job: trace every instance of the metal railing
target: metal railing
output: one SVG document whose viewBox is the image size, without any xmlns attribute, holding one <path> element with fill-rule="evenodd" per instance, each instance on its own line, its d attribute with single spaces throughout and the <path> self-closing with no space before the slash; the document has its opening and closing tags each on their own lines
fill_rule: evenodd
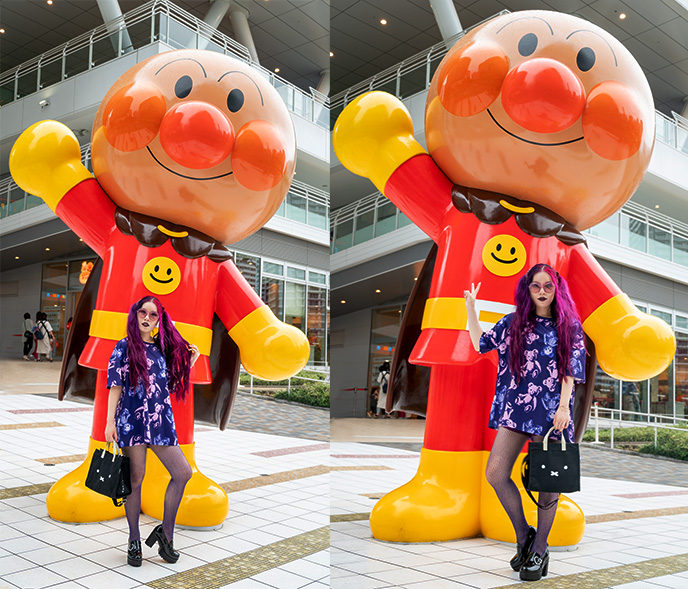
<svg viewBox="0 0 688 589">
<path fill-rule="evenodd" d="M 623 205 L 622 209 L 601 223 L 582 232 L 593 235 L 677 264 L 688 267 L 688 224 L 682 222 L 631 201 Z M 378 191 L 357 201 L 348 204 L 332 212 L 330 221 L 331 243 L 331 253 L 336 253 L 365 242 L 410 224 L 410 220 Z"/>
<path fill-rule="evenodd" d="M 287 379 L 287 394 L 290 395 L 291 391 L 292 381 L 306 381 L 323 383 L 329 385 L 330 379 L 330 375 L 329 371 L 326 367 L 307 365 L 306 370 L 313 372 L 321 372 L 326 375 L 324 379 L 317 379 L 299 376 L 293 376 Z M 250 376 L 250 383 L 248 387 L 250 394 L 254 394 L 254 376 L 247 372 L 242 366 L 240 370 L 240 374 L 246 374 Z M 240 384 L 238 388 L 247 388 L 246 386 Z"/>
<path fill-rule="evenodd" d="M 329 215 L 329 193 L 294 179 L 282 204 L 275 215 L 306 224 L 312 227 L 327 230 Z M 22 190 L 11 177 L 7 176 L 0 181 L 0 219 L 43 204 L 41 199 Z M 81 146 L 81 160 L 83 165 L 92 171 L 91 162 L 91 143 Z"/>
<path fill-rule="evenodd" d="M 266 78 L 282 97 L 289 110 L 313 122 L 322 128 L 329 129 L 329 111 L 322 95 L 314 96 L 309 94 L 251 60 L 248 49 L 233 39 L 214 29 L 201 20 L 167 0 L 152 0 L 126 13 L 119 18 L 102 25 L 5 72 L 0 75 L 0 106 L 7 104 L 108 62 L 129 52 L 159 41 L 166 43 L 174 48 L 201 48 L 233 56 L 245 62 Z"/>
<path fill-rule="evenodd" d="M 594 444 L 603 444 L 599 439 L 600 412 L 609 412 L 609 418 L 601 418 L 610 424 L 610 447 L 614 449 L 614 432 L 615 428 L 642 427 L 654 427 L 654 447 L 657 448 L 657 435 L 658 429 L 676 431 L 688 432 L 688 419 L 665 415 L 652 414 L 616 409 L 599 407 L 597 403 L 591 409 L 592 414 L 591 417 L 594 422 L 595 437 Z M 644 423 L 640 421 L 626 421 L 622 420 L 624 415 L 641 417 L 643 420 L 648 419 Z M 660 422 L 660 420 L 666 420 L 671 422 L 675 425 L 679 422 L 685 427 L 676 427 Z M 590 422 L 587 427 L 590 429 Z M 615 415 L 619 416 L 617 419 Z"/>
</svg>

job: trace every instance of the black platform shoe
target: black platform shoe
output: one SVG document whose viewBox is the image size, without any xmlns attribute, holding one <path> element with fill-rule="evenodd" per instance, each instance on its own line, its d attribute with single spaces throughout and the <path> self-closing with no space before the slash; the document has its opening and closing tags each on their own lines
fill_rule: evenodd
<svg viewBox="0 0 688 589">
<path fill-rule="evenodd" d="M 128 546 L 127 561 L 130 566 L 140 567 L 142 563 L 142 555 L 141 540 L 133 540 L 135 541 L 130 541 Z"/>
<path fill-rule="evenodd" d="M 514 571 L 519 571 L 525 563 L 534 543 L 536 535 L 536 529 L 530 525 L 528 532 L 527 537 L 523 546 L 517 542 L 517 551 L 515 556 L 511 559 L 510 564 Z"/>
<path fill-rule="evenodd" d="M 540 556 L 538 553 L 532 552 L 529 555 L 527 560 L 520 570 L 520 579 L 527 581 L 537 581 L 548 574 L 549 556 L 549 552 L 546 548 L 544 555 Z"/>
<path fill-rule="evenodd" d="M 151 548 L 157 541 L 159 545 L 158 553 L 164 560 L 170 563 L 176 563 L 180 556 L 179 552 L 175 551 L 173 547 L 173 541 L 167 539 L 163 530 L 162 525 L 158 525 L 152 532 L 147 539 L 145 543 Z"/>
</svg>

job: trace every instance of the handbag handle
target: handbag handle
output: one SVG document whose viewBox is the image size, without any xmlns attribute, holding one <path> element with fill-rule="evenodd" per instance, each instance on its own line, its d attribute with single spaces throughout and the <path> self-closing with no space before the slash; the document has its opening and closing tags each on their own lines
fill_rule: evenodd
<svg viewBox="0 0 688 589">
<path fill-rule="evenodd" d="M 543 440 L 543 450 L 546 451 L 548 450 L 548 443 L 549 437 L 554 430 L 556 429 L 553 425 L 548 431 Z M 566 451 L 566 443 L 565 438 L 562 431 L 561 439 L 561 443 L 562 451 Z"/>
<path fill-rule="evenodd" d="M 112 462 L 114 462 L 119 450 L 119 455 L 123 455 L 122 451 L 118 444 L 107 442 L 105 447 L 102 450 L 101 459 L 104 459 L 107 450 L 109 453 L 109 448 L 112 447 Z"/>
</svg>

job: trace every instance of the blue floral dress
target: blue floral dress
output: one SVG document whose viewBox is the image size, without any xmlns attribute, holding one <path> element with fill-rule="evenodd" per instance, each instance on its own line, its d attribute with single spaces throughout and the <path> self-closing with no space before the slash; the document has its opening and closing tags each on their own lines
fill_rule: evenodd
<svg viewBox="0 0 688 589">
<path fill-rule="evenodd" d="M 514 314 L 504 316 L 490 331 L 484 332 L 480 339 L 480 354 L 496 349 L 498 353 L 498 372 L 495 395 L 490 414 L 488 426 L 493 429 L 503 427 L 534 435 L 545 435 L 552 426 L 554 417 L 560 401 L 561 385 L 557 364 L 557 329 L 553 319 L 536 316 L 533 330 L 526 334 L 524 340 L 524 361 L 518 385 L 509 367 L 509 353 L 511 341 L 509 330 Z M 567 375 L 572 376 L 577 384 L 585 381 L 585 344 L 582 326 L 577 324 Z M 573 420 L 564 432 L 569 443 L 574 441 Z M 569 407 L 572 416 L 574 397 L 572 393 Z"/>
<path fill-rule="evenodd" d="M 144 444 L 170 446 L 178 444 L 168 386 L 166 360 L 156 343 L 144 342 L 148 367 L 149 391 L 145 390 L 143 383 L 139 382 L 137 387 L 132 387 L 129 378 L 129 365 L 127 351 L 127 337 L 116 344 L 108 364 L 107 388 L 121 385 L 122 391 L 115 414 L 115 423 L 120 447 Z"/>
</svg>

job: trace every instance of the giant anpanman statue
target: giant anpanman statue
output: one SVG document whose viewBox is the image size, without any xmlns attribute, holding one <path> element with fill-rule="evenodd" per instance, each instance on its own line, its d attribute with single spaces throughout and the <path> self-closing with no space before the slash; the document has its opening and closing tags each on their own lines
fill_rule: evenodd
<svg viewBox="0 0 688 589">
<path fill-rule="evenodd" d="M 291 183 L 295 162 L 295 132 L 284 101 L 259 73 L 235 58 L 208 51 L 183 50 L 159 54 L 138 64 L 120 77 L 106 94 L 94 120 L 91 151 L 95 179 L 81 163 L 79 143 L 67 127 L 55 121 L 42 121 L 28 128 L 18 139 L 10 155 L 10 170 L 19 187 L 39 197 L 102 258 L 103 264 L 87 340 L 78 363 L 97 371 L 93 425 L 87 461 L 52 486 L 46 504 L 53 519 L 75 522 L 99 521 L 121 516 L 124 508 L 115 508 L 111 501 L 85 488 L 84 482 L 93 450 L 103 447 L 108 393 L 105 387 L 107 363 L 116 342 L 125 336 L 127 311 L 132 302 L 151 294 L 157 296 L 172 316 L 181 334 L 198 347 L 202 355 L 192 371 L 191 382 L 205 387 L 203 396 L 196 395 L 196 405 L 208 403 L 207 396 L 216 394 L 208 356 L 225 354 L 213 362 L 215 368 L 237 368 L 230 346 L 237 347 L 244 367 L 252 374 L 270 380 L 290 377 L 306 364 L 309 354 L 308 339 L 298 328 L 280 322 L 241 275 L 224 245 L 239 241 L 264 225 L 279 207 Z M 176 519 L 181 526 L 218 527 L 229 513 L 226 491 L 197 470 L 194 458 L 194 394 L 184 404 L 172 399 L 179 442 L 194 470 Z M 142 493 L 142 511 L 158 519 L 162 518 L 163 496 L 170 476 L 150 452 Z M 214 315 L 224 324 L 233 343 L 228 347 L 212 334 Z M 231 404 L 230 398 L 218 410 L 225 424 Z M 238 373 L 229 376 L 235 390 Z"/>
<path fill-rule="evenodd" d="M 419 470 L 410 482 L 384 496 L 373 509 L 370 521 L 374 537 L 388 541 L 415 542 L 445 540 L 480 535 L 514 543 L 514 530 L 483 474 L 495 434 L 486 426 L 496 379 L 496 353 L 480 356 L 473 350 L 467 329 L 463 290 L 482 281 L 477 309 L 484 330 L 512 311 L 515 286 L 521 273 L 540 261 L 552 265 L 567 279 L 588 336 L 593 341 L 600 367 L 615 378 L 634 382 L 658 374 L 671 362 L 675 348 L 674 335 L 665 323 L 636 309 L 589 252 L 580 231 L 608 218 L 630 198 L 642 179 L 652 153 L 655 114 L 650 89 L 639 65 L 625 47 L 601 28 L 567 14 L 529 10 L 497 17 L 464 35 L 441 62 L 428 91 L 425 118 L 426 152 L 415 140 L 410 115 L 400 101 L 386 93 L 372 92 L 359 97 L 345 108 L 335 126 L 333 140 L 337 157 L 350 171 L 368 178 L 436 243 L 437 252 L 422 319 L 422 329 L 407 362 L 430 368 L 426 429 Z M 549 541 L 551 545 L 574 545 L 583 537 L 584 514 L 572 500 L 562 497 Z M 525 495 L 524 505 L 529 523 L 536 525 L 535 507 Z M 583 435 L 585 416 L 579 420 L 578 437 Z"/>
</svg>

